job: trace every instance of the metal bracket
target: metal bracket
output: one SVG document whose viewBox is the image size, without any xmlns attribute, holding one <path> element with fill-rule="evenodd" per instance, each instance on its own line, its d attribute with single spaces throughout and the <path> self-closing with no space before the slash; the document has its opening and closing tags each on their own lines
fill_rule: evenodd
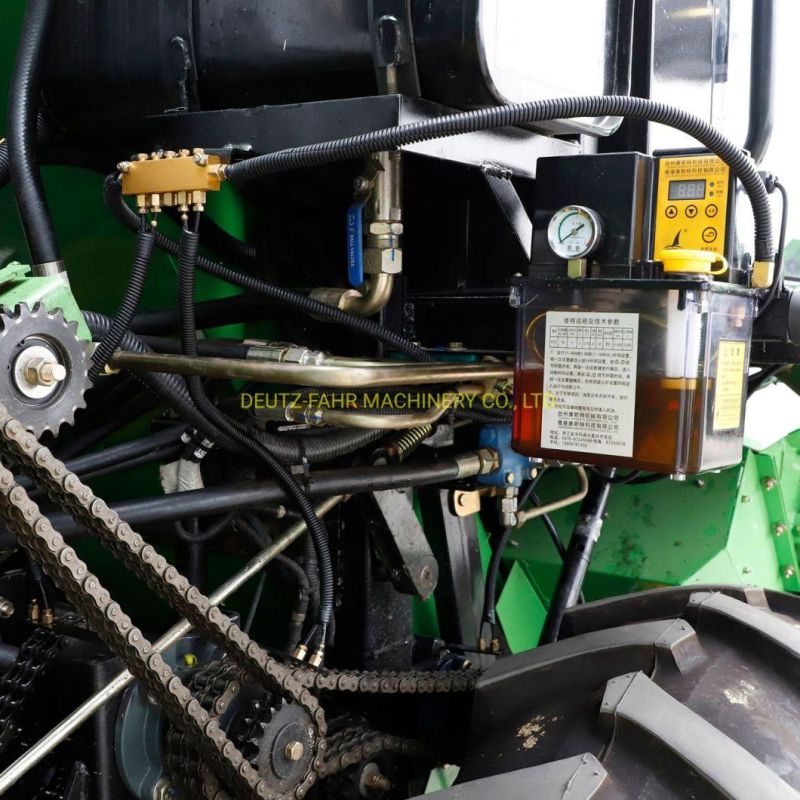
<svg viewBox="0 0 800 800">
<path fill-rule="evenodd" d="M 416 595 L 426 600 L 433 592 L 437 585 L 439 572 L 438 564 L 413 508 L 411 490 L 386 490 L 373 492 L 373 497 L 384 523 L 372 527 L 373 539 L 387 566 L 393 583 L 399 591 Z"/>
<path fill-rule="evenodd" d="M 378 84 L 381 92 L 388 94 L 400 94 L 419 97 L 421 93 L 414 44 L 410 0 L 368 0 L 368 18 L 370 22 L 370 37 Z"/>
<path fill-rule="evenodd" d="M 533 231 L 532 222 L 511 180 L 512 170 L 488 162 L 481 165 L 481 171 L 487 184 L 512 230 L 522 250 L 529 262 L 531 258 Z"/>
<path fill-rule="evenodd" d="M 786 591 L 800 591 L 800 576 L 798 572 L 798 561 L 792 534 L 793 520 L 784 497 L 780 477 L 780 467 L 776 460 L 767 453 L 754 453 L 764 501 L 768 517 L 776 554 L 779 562 L 782 582 Z"/>
</svg>

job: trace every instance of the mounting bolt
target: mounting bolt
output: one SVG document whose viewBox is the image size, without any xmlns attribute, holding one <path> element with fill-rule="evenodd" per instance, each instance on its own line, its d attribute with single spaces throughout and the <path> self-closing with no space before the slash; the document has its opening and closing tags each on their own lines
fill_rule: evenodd
<svg viewBox="0 0 800 800">
<path fill-rule="evenodd" d="M 390 792 L 394 785 L 388 778 L 378 771 L 374 771 L 364 775 L 362 780 L 363 786 L 368 792 Z"/>
<path fill-rule="evenodd" d="M 9 618 L 14 614 L 15 608 L 12 602 L 6 598 L 0 596 L 0 618 L 5 619 Z"/>
<path fill-rule="evenodd" d="M 794 577 L 796 573 L 794 566 L 788 565 L 782 568 L 782 574 L 785 579 L 790 579 Z"/>
<path fill-rule="evenodd" d="M 186 653 L 183 657 L 183 662 L 186 667 L 192 668 L 196 666 L 198 662 L 197 656 L 192 653 Z"/>
<path fill-rule="evenodd" d="M 705 480 L 703 479 L 699 479 L 695 480 L 695 485 L 699 488 L 703 488 L 705 485 Z"/>
<path fill-rule="evenodd" d="M 749 496 L 743 495 L 741 498 L 741 502 L 744 504 L 748 504 L 752 502 L 752 498 Z"/>
<path fill-rule="evenodd" d="M 286 759 L 293 762 L 297 762 L 303 757 L 305 750 L 303 743 L 299 741 L 289 741 L 284 748 L 284 755 Z"/>
<path fill-rule="evenodd" d="M 776 488 L 777 484 L 775 478 L 767 476 L 762 479 L 762 485 L 764 490 L 769 492 Z"/>
<path fill-rule="evenodd" d="M 774 530 L 775 536 L 779 537 L 785 534 L 788 530 L 787 526 L 781 523 L 779 523 L 774 526 Z"/>
<path fill-rule="evenodd" d="M 505 483 L 508 485 L 513 485 L 515 480 L 514 472 L 507 471 L 504 476 Z"/>
<path fill-rule="evenodd" d="M 25 366 L 25 376 L 32 385 L 49 386 L 61 382 L 67 377 L 67 371 L 65 366 L 55 361 L 45 358 L 32 358 Z"/>
<path fill-rule="evenodd" d="M 122 161 L 117 164 L 117 168 L 119 172 L 124 173 L 128 173 L 131 168 L 131 161 Z"/>
<path fill-rule="evenodd" d="M 176 792 L 167 779 L 161 778 L 153 788 L 153 800 L 169 800 L 176 796 Z"/>
</svg>

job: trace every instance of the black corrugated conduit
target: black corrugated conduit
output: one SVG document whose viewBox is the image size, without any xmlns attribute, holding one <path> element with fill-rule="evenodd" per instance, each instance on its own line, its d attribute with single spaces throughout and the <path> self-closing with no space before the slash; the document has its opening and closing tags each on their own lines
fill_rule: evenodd
<svg viewBox="0 0 800 800">
<path fill-rule="evenodd" d="M 92 355 L 92 363 L 89 370 L 89 378 L 94 382 L 104 369 L 110 359 L 121 343 L 125 334 L 129 332 L 134 317 L 138 309 L 142 293 L 147 276 L 156 238 L 144 219 L 141 221 L 136 237 L 135 253 L 126 290 L 108 331 L 102 339 Z"/>
<path fill-rule="evenodd" d="M 553 120 L 584 117 L 617 116 L 649 121 L 677 129 L 691 136 L 727 163 L 741 182 L 751 201 L 756 224 L 755 260 L 772 261 L 775 256 L 769 198 L 753 161 L 740 147 L 702 119 L 683 110 L 644 98 L 625 96 L 589 96 L 551 99 L 452 113 L 435 118 L 379 130 L 327 142 L 286 149 L 273 153 L 253 157 L 225 167 L 225 179 L 237 184 L 282 171 L 365 157 L 371 153 L 390 150 L 427 140 L 486 130 Z"/>
</svg>

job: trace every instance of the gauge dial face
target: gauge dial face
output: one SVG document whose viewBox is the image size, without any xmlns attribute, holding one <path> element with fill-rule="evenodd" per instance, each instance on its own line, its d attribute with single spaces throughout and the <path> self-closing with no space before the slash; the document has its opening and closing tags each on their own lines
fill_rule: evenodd
<svg viewBox="0 0 800 800">
<path fill-rule="evenodd" d="M 600 217 L 594 210 L 578 205 L 570 205 L 561 209 L 554 214 L 548 226 L 548 242 L 553 252 L 559 257 L 567 260 L 586 258 L 596 250 L 602 241 L 603 233 L 603 225 Z"/>
</svg>

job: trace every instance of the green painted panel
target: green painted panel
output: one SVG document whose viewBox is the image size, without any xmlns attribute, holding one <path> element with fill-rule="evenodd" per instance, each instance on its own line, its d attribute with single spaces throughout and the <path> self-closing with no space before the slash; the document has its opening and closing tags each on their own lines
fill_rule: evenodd
<svg viewBox="0 0 800 800">
<path fill-rule="evenodd" d="M 497 611 L 511 652 L 515 653 L 531 649 L 537 646 L 547 613 L 547 609 L 521 564 L 516 562 L 510 570 L 497 604 Z"/>
</svg>

